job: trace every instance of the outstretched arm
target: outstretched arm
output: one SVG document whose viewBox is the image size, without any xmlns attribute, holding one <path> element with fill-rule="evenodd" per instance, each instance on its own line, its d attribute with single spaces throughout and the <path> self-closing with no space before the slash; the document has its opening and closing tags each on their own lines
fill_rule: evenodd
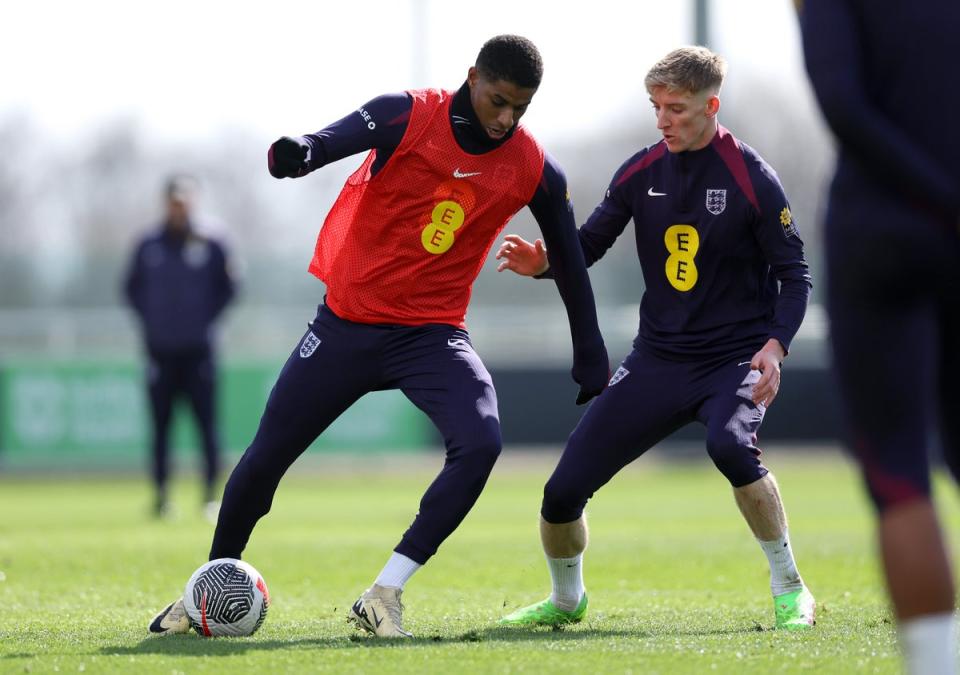
<svg viewBox="0 0 960 675">
<path fill-rule="evenodd" d="M 622 165 L 614 175 L 602 201 L 598 204 L 585 224 L 576 233 L 587 268 L 599 260 L 614 243 L 632 217 L 632 209 L 625 201 L 620 187 L 624 173 L 633 165 L 639 155 L 635 155 Z M 521 275 L 550 278 L 555 276 L 550 268 L 552 261 L 549 251 L 541 239 L 531 243 L 516 235 L 507 234 L 495 257 L 501 261 L 497 271 L 509 270 Z M 554 199 L 558 193 L 564 196 L 563 204 L 573 215 L 566 198 L 566 179 L 559 167 L 547 156 L 544 172 L 544 180 L 529 206 L 539 222 L 553 218 L 557 206 Z"/>
<path fill-rule="evenodd" d="M 581 385 L 577 400 L 578 404 L 585 403 L 603 390 L 609 378 L 609 362 L 598 324 L 593 293 L 578 237 L 572 206 L 568 200 L 565 176 L 551 158 L 545 157 L 543 177 L 530 206 L 546 241 L 546 251 L 541 241 L 540 250 L 549 257 L 552 274 L 567 311 L 573 344 L 574 358 L 572 378 Z"/>
<path fill-rule="evenodd" d="M 303 176 L 327 164 L 355 154 L 377 148 L 378 154 L 373 173 L 384 164 L 399 144 L 406 130 L 412 105 L 412 98 L 405 92 L 395 94 L 382 95 L 362 105 L 355 111 L 315 133 L 296 137 L 284 136 L 272 144 L 268 152 L 268 167 L 271 175 L 278 178 Z"/>
</svg>

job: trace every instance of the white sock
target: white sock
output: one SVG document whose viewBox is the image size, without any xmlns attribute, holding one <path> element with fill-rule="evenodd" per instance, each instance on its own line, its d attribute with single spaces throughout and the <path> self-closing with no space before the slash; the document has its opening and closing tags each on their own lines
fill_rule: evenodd
<svg viewBox="0 0 960 675">
<path fill-rule="evenodd" d="M 958 673 L 957 624 L 955 614 L 947 613 L 918 616 L 901 623 L 898 629 L 899 640 L 903 655 L 905 670 L 909 675 L 924 675 L 931 674 L 954 675 Z"/>
<path fill-rule="evenodd" d="M 772 541 L 758 541 L 768 560 L 771 574 L 771 592 L 775 596 L 799 590 L 803 587 L 802 579 L 797 569 L 787 531 L 781 537 Z"/>
<path fill-rule="evenodd" d="M 547 557 L 547 561 L 552 580 L 552 589 L 551 600 L 557 608 L 568 612 L 576 609 L 584 593 L 582 570 L 582 553 L 570 558 L 553 558 Z"/>
<path fill-rule="evenodd" d="M 416 562 L 404 555 L 394 552 L 389 559 L 380 573 L 375 582 L 377 585 L 390 587 L 403 588 L 405 584 L 422 565 Z"/>
</svg>

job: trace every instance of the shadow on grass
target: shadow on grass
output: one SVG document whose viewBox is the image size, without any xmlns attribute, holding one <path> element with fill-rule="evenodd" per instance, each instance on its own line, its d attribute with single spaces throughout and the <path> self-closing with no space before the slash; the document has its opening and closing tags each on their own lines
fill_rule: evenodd
<svg viewBox="0 0 960 675">
<path fill-rule="evenodd" d="M 747 635 L 766 630 L 759 626 L 748 628 L 735 628 L 704 630 L 684 629 L 680 627 L 652 630 L 637 629 L 629 630 L 618 630 L 583 628 L 534 628 L 494 627 L 466 633 L 448 640 L 465 642 L 474 641 L 490 641 L 517 642 L 551 640 L 591 640 L 611 638 L 631 638 L 639 640 L 651 638 L 677 637 Z"/>
<path fill-rule="evenodd" d="M 656 637 L 746 635 L 757 631 L 759 627 L 709 630 L 644 630 L 570 629 L 492 627 L 453 635 L 429 634 L 403 640 L 384 640 L 356 634 L 333 637 L 303 638 L 284 640 L 272 639 L 264 640 L 237 638 L 204 639 L 194 634 L 175 635 L 146 638 L 136 645 L 121 645 L 100 648 L 99 653 L 106 656 L 155 654 L 204 656 L 240 654 L 250 651 L 313 649 L 392 649 L 415 648 L 446 643 L 501 643 L 608 640 L 612 638 L 641 640 Z M 35 656 L 32 654 L 18 654 L 7 656 L 21 658 Z"/>
</svg>

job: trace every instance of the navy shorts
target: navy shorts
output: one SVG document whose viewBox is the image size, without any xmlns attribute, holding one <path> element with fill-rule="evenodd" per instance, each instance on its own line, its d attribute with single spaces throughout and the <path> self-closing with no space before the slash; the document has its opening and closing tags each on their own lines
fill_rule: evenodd
<svg viewBox="0 0 960 675">
<path fill-rule="evenodd" d="M 761 373 L 750 370 L 749 362 L 755 352 L 749 351 L 738 357 L 689 362 L 669 360 L 639 346 L 633 350 L 614 374 L 609 385 L 588 409 L 571 435 L 559 462 L 545 488 L 541 514 L 546 521 L 557 524 L 579 519 L 588 500 L 621 469 L 682 426 L 697 420 L 707 427 L 707 453 L 735 488 L 751 483 L 768 473 L 760 460 L 761 450 L 756 447 L 757 433 L 765 413 L 765 407 L 751 402 L 752 388 Z"/>
</svg>

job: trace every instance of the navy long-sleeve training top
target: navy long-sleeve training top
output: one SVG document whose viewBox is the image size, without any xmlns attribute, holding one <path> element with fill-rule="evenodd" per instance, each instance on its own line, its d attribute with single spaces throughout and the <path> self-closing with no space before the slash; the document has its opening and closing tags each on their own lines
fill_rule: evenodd
<svg viewBox="0 0 960 675">
<path fill-rule="evenodd" d="M 685 358 L 741 354 L 760 348 L 769 338 L 776 338 L 787 351 L 804 317 L 811 285 L 801 239 L 777 175 L 758 153 L 721 126 L 709 145 L 700 150 L 670 153 L 663 140 L 636 153 L 616 171 L 604 198 L 578 232 L 588 266 L 602 257 L 632 219 L 635 225 L 637 250 L 646 288 L 640 303 L 640 320 L 637 341 L 661 354 Z"/>
<path fill-rule="evenodd" d="M 140 318 L 148 351 L 155 354 L 178 354 L 210 350 L 210 327 L 235 295 L 235 285 L 228 269 L 225 249 L 218 241 L 199 235 L 189 228 L 189 232 L 178 234 L 162 226 L 159 231 L 145 237 L 135 248 L 125 280 L 124 289 L 128 301 Z"/>
</svg>

